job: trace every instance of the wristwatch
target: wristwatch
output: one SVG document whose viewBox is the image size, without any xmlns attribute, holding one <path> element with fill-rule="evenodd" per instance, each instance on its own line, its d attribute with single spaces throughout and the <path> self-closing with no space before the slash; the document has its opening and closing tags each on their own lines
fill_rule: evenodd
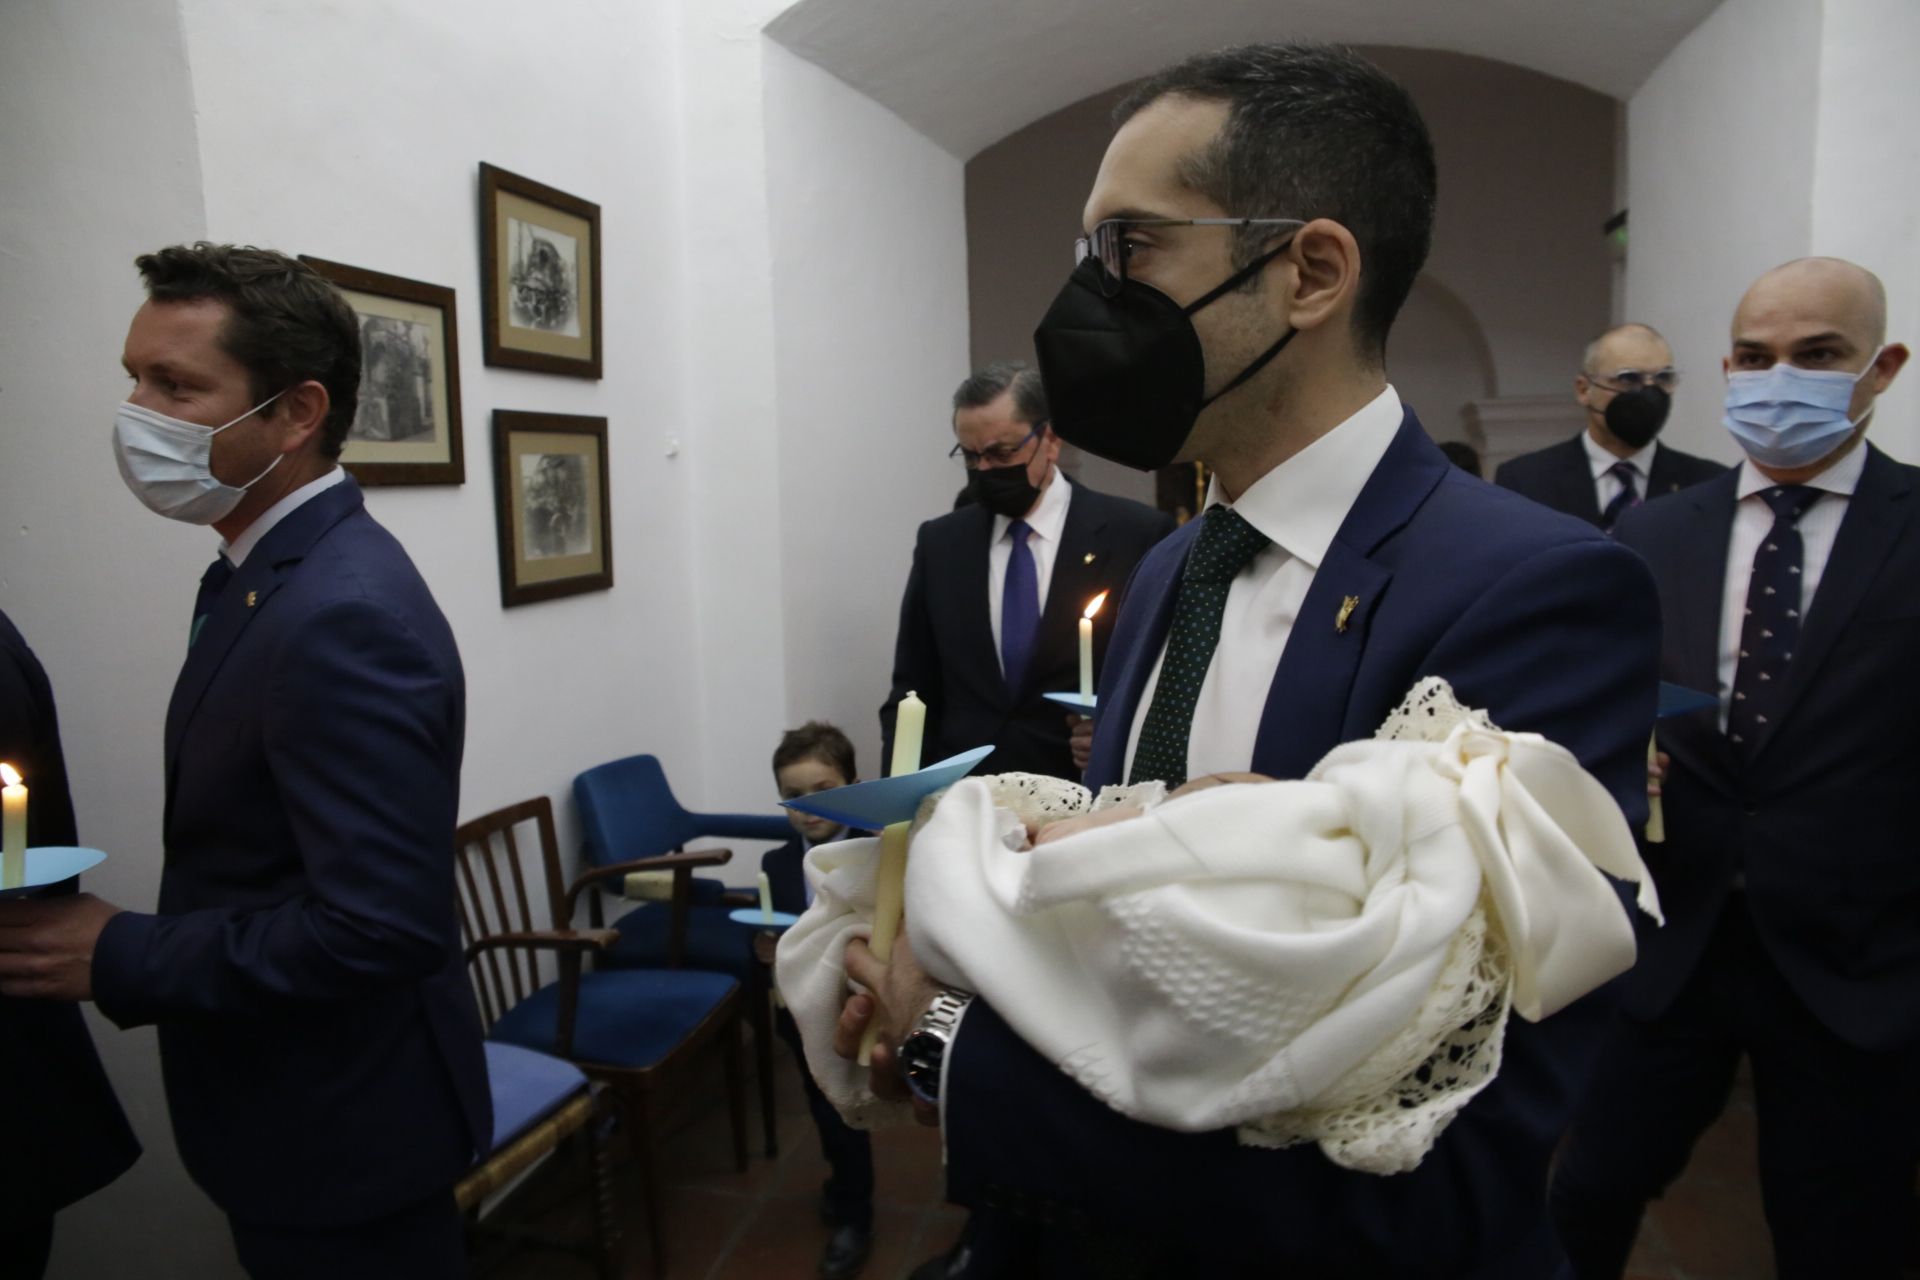
<svg viewBox="0 0 1920 1280">
<path fill-rule="evenodd" d="M 945 1055 L 961 1016 L 973 997 L 968 993 L 944 989 L 936 995 L 928 1009 L 917 1020 L 913 1029 L 901 1044 L 899 1058 L 903 1074 L 911 1093 L 924 1102 L 937 1104 Z"/>
</svg>

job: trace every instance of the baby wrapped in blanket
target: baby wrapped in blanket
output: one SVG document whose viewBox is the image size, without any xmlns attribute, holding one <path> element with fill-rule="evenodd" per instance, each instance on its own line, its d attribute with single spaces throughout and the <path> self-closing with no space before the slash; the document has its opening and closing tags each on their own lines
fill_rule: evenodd
<svg viewBox="0 0 1920 1280">
<path fill-rule="evenodd" d="M 1235 1128 L 1242 1142 L 1273 1147 L 1312 1141 L 1340 1165 L 1381 1175 L 1415 1167 L 1453 1116 L 1497 1074 L 1508 1013 L 1540 1020 L 1630 967 L 1635 955 L 1632 921 L 1609 875 L 1639 885 L 1639 908 L 1659 917 L 1653 887 L 1614 799 L 1565 750 L 1537 735 L 1502 732 L 1435 678 L 1418 685 L 1373 739 L 1337 747 L 1304 780 L 1222 786 L 1166 800 L 1161 787 L 1109 788 L 1096 801 L 1074 784 L 1026 775 L 966 779 L 923 805 L 911 837 L 905 921 L 917 957 L 933 981 L 981 995 L 1025 1040 L 1090 1092 L 1126 1116 L 1181 1131 Z M 851 1124 L 869 1126 L 906 1110 L 873 1097 L 864 1070 L 832 1053 L 832 1031 L 845 997 L 844 946 L 870 930 L 878 840 L 816 846 L 804 864 L 815 902 L 779 944 L 776 980 L 802 1032 L 809 1069 Z M 1141 806 L 1142 815 L 1032 846 L 1028 832 L 1125 801 Z"/>
</svg>

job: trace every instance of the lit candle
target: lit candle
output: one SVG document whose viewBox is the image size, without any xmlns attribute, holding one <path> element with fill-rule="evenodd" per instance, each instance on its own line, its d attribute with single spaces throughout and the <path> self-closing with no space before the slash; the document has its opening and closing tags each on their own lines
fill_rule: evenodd
<svg viewBox="0 0 1920 1280">
<path fill-rule="evenodd" d="M 5 785 L 0 791 L 0 888 L 16 888 L 25 885 L 25 857 L 27 842 L 27 812 L 28 792 L 19 773 L 9 764 L 0 763 L 0 779 Z"/>
<path fill-rule="evenodd" d="M 914 691 L 909 691 L 897 705 L 893 747 L 889 775 L 896 777 L 917 772 L 920 767 L 926 712 L 926 706 Z"/>
<path fill-rule="evenodd" d="M 1665 839 L 1662 797 L 1655 795 L 1649 797 L 1649 817 L 1645 829 L 1645 838 L 1650 843 L 1664 843 Z M 1650 770 L 1657 762 L 1657 737 L 1650 737 L 1648 759 Z"/>
<path fill-rule="evenodd" d="M 1080 695 L 1084 698 L 1091 698 L 1094 694 L 1093 651 L 1093 618 L 1101 610 L 1108 593 L 1103 591 L 1089 602 L 1079 622 L 1079 659 Z"/>
<path fill-rule="evenodd" d="M 771 883 L 768 874 L 763 871 L 758 875 L 758 887 L 760 907 L 762 915 L 762 924 L 772 925 L 772 900 Z"/>
</svg>

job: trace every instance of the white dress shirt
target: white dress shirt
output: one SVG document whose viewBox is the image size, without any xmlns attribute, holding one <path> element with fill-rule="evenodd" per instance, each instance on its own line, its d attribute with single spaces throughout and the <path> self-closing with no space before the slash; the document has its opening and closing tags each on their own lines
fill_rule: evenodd
<svg viewBox="0 0 1920 1280">
<path fill-rule="evenodd" d="M 1245 566 L 1231 584 L 1223 611 L 1220 639 L 1202 683 L 1189 732 L 1188 777 L 1249 769 L 1267 696 L 1295 620 L 1316 573 L 1347 514 L 1401 426 L 1404 408 L 1390 385 L 1360 411 L 1252 484 L 1232 507 L 1271 542 Z M 1125 757 L 1129 772 L 1165 657 L 1164 643 L 1134 715 Z M 1208 494 L 1209 507 L 1222 500 L 1216 485 Z"/>
<path fill-rule="evenodd" d="M 264 512 L 230 544 L 223 540 L 219 551 L 237 570 L 256 546 L 276 525 L 304 504 L 345 480 L 348 474 L 337 464 L 325 474 L 286 495 Z"/>
<path fill-rule="evenodd" d="M 1775 522 L 1774 513 L 1761 494 L 1776 484 L 1759 472 L 1750 459 L 1742 461 L 1737 488 L 1737 503 L 1730 535 L 1718 654 L 1718 694 L 1721 702 L 1720 725 L 1725 730 L 1739 655 L 1739 647 L 1754 556 Z M 1803 544 L 1800 610 L 1803 627 L 1844 517 L 1864 469 L 1868 449 L 1863 441 L 1836 463 L 1806 483 L 1806 487 L 1823 491 L 1804 512 L 1797 525 Z"/>
<path fill-rule="evenodd" d="M 1580 438 L 1588 459 L 1595 486 L 1598 509 L 1603 513 L 1622 490 L 1623 484 L 1619 477 L 1610 473 L 1612 467 L 1621 462 L 1629 463 L 1637 473 L 1636 493 L 1644 500 L 1648 493 L 1652 465 L 1659 445 L 1657 440 L 1623 458 L 1617 457 L 1595 441 L 1590 431 L 1584 431 Z"/>
<path fill-rule="evenodd" d="M 1034 509 L 1024 518 L 1032 531 L 1026 543 L 1033 556 L 1038 588 L 1037 616 L 1045 610 L 1051 576 L 1071 499 L 1070 485 L 1056 466 Z M 1001 654 L 1002 611 L 1004 587 L 1013 544 L 1009 531 L 1014 519 L 997 514 L 994 518 L 989 549 L 989 615 L 996 658 Z"/>
</svg>

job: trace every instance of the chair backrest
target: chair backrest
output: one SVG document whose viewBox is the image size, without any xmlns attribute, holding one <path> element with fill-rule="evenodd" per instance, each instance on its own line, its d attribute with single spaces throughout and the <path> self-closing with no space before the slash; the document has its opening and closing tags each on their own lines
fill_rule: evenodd
<svg viewBox="0 0 1920 1280">
<path fill-rule="evenodd" d="M 542 796 L 485 814 L 456 828 L 457 871 L 456 886 L 464 942 L 470 948 L 483 939 L 503 934 L 567 927 L 559 917 L 563 891 L 552 808 L 548 797 Z M 503 948 L 470 956 L 469 967 L 486 1026 L 545 984 L 539 971 L 538 953 L 530 948 Z M 546 892 L 548 919 L 536 919 L 528 890 L 528 874 L 523 868 L 523 836 L 536 843 Z"/>
<path fill-rule="evenodd" d="M 657 757 L 642 753 L 597 766 L 576 776 L 573 787 L 582 822 L 584 856 L 591 866 L 603 866 L 674 852 L 700 833 L 674 795 Z"/>
</svg>

